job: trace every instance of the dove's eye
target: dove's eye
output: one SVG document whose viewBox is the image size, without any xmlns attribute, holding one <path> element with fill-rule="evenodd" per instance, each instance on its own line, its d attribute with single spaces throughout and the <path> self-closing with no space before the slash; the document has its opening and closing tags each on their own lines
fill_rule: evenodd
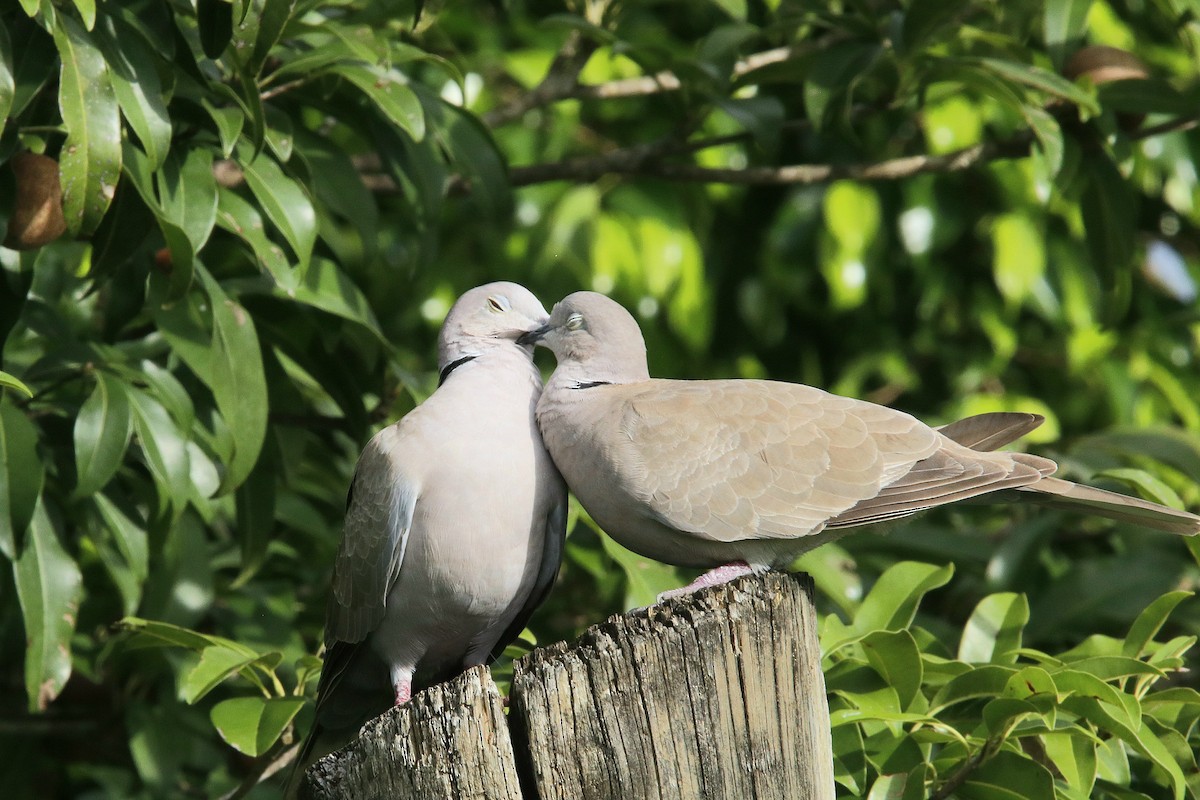
<svg viewBox="0 0 1200 800">
<path fill-rule="evenodd" d="M 578 313 L 574 313 L 569 316 L 566 322 L 566 328 L 569 330 L 576 330 L 582 327 L 584 321 L 582 315 Z"/>
<path fill-rule="evenodd" d="M 488 304 L 490 309 L 495 312 L 502 312 L 510 309 L 510 305 L 506 297 L 500 296 L 490 296 L 488 299 Z"/>
</svg>

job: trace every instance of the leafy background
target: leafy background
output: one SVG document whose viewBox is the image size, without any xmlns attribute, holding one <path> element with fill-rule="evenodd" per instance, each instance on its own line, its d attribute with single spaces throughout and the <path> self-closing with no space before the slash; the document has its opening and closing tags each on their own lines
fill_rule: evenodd
<svg viewBox="0 0 1200 800">
<path fill-rule="evenodd" d="M 500 277 L 527 284 L 548 303 L 581 287 L 608 292 L 638 313 L 657 376 L 774 377 L 895 405 L 937 424 L 980 411 L 1023 408 L 1048 417 L 1026 445 L 1062 461 L 1062 474 L 1195 509 L 1200 503 L 1200 409 L 1196 136 L 1198 7 L 1194 0 L 843 0 L 584 0 L 580 2 L 416 3 L 399 0 L 21 0 L 0 10 L 0 162 L 27 150 L 54 158 L 61 168 L 66 234 L 44 247 L 0 252 L 0 551 L 12 570 L 0 570 L 0 778 L 7 797 L 278 797 L 278 758 L 309 723 L 325 594 L 352 465 L 366 439 L 433 391 L 435 331 L 455 295 Z M 1163 535 L 1037 509 L 970 507 L 929 514 L 884 536 L 861 533 L 801 559 L 818 581 L 840 790 L 846 797 L 1200 797 L 1194 641 L 1200 626 L 1195 545 Z M 524 642 L 561 639 L 691 577 L 624 552 L 576 513 L 560 582 Z M 1082 45 L 1129 50 L 1146 66 L 1124 78 L 1068 61 Z M 15 170 L 0 164 L 0 218 L 13 222 L 22 202 Z"/>
</svg>

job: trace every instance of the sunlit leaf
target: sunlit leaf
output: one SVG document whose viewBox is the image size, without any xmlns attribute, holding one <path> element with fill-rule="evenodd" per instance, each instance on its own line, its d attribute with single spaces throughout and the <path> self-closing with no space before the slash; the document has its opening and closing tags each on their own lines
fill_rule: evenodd
<svg viewBox="0 0 1200 800">
<path fill-rule="evenodd" d="M 287 241 L 296 257 L 301 271 L 306 269 L 311 256 L 317 233 L 315 211 L 306 193 L 296 181 L 286 175 L 275 161 L 266 155 L 262 155 L 250 162 L 241 162 L 247 184 L 269 219 L 279 230 Z M 245 150 L 238 150 L 242 156 L 246 156 Z"/>
<path fill-rule="evenodd" d="M 89 234 L 95 230 L 112 200 L 121 170 L 122 155 L 119 108 L 107 65 L 89 33 L 69 16 L 63 15 L 54 31 L 54 40 L 61 58 L 61 70 L 59 96 L 63 119 L 69 133 L 59 161 L 62 175 L 63 209 L 71 234 Z"/>
<path fill-rule="evenodd" d="M 1088 12 L 1092 4 L 1092 0 L 1048 0 L 1043 7 L 1043 38 L 1057 66 L 1061 67 L 1070 51 L 1077 47 L 1085 31 Z"/>
<path fill-rule="evenodd" d="M 252 757 L 266 752 L 279 738 L 287 726 L 307 701 L 302 698 L 277 698 L 245 697 L 225 700 L 213 707 L 211 714 L 212 722 L 223 739 L 238 751 Z"/>
<path fill-rule="evenodd" d="M 149 48 L 136 30 L 124 22 L 120 16 L 105 15 L 95 33 L 99 45 L 110 68 L 109 77 L 123 116 L 133 130 L 147 155 L 152 169 L 157 169 L 163 164 L 170 146 L 172 127 L 164 99 L 164 93 L 156 66 Z"/>
<path fill-rule="evenodd" d="M 256 656 L 240 650 L 231 649 L 220 645 L 212 645 L 202 649 L 200 659 L 184 679 L 182 687 L 185 702 L 195 703 L 209 693 L 224 680 L 254 660 Z"/>
<path fill-rule="evenodd" d="M 375 104 L 386 117 L 415 140 L 420 141 L 425 136 L 425 117 L 421 102 L 405 77 L 397 71 L 364 64 L 344 63 L 333 66 L 333 71 L 346 79 L 361 90 L 371 102 Z"/>
<path fill-rule="evenodd" d="M 979 602 L 965 626 L 958 650 L 958 659 L 969 662 L 984 663 L 1000 661 L 1004 663 L 1013 663 L 1017 660 L 1015 651 L 1021 646 L 1023 629 L 1029 618 L 1029 605 L 1024 595 L 1009 593 L 990 595 Z"/>
<path fill-rule="evenodd" d="M 12 53 L 12 48 L 7 28 L 0 19 L 0 120 L 6 119 L 13 105 L 15 93 L 15 86 L 14 67 Z"/>
<path fill-rule="evenodd" d="M 189 469 L 186 443 L 188 437 L 186 432 L 180 430 L 161 403 L 140 389 L 130 388 L 129 397 L 137 439 L 151 472 L 162 491 L 162 500 L 178 507 L 187 501 L 188 495 Z"/>
<path fill-rule="evenodd" d="M 16 377 L 0 370 L 0 388 L 5 388 L 14 390 L 28 397 L 32 397 L 33 393 L 30 388 Z"/>
<path fill-rule="evenodd" d="M 1189 591 L 1173 591 L 1161 596 L 1140 613 L 1131 626 L 1124 640 L 1123 655 L 1133 658 L 1139 657 L 1153 638 L 1157 634 L 1172 612 L 1180 603 L 1192 597 L 1194 593 Z"/>
<path fill-rule="evenodd" d="M 910 624 L 918 606 L 925 593 L 946 584 L 954 572 L 952 564 L 941 567 L 913 562 L 902 562 L 892 566 L 879 578 L 866 597 L 854 618 L 853 627 L 858 632 L 865 633 L 875 630 L 899 630 Z"/>
<path fill-rule="evenodd" d="M 218 201 L 217 225 L 242 239 L 251 249 L 257 262 L 270 274 L 282 292 L 292 294 L 298 289 L 299 272 L 292 268 L 281 246 L 273 242 L 267 235 L 263 218 L 253 205 L 231 190 L 223 188 L 219 190 Z"/>
</svg>

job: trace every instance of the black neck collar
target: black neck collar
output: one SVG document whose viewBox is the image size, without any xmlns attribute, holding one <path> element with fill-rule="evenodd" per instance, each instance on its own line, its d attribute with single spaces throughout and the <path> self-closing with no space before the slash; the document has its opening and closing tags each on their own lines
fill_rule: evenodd
<svg viewBox="0 0 1200 800">
<path fill-rule="evenodd" d="M 442 385 L 453 371 L 464 364 L 475 359 L 475 355 L 466 355 L 446 365 L 439 374 L 438 386 Z"/>
<path fill-rule="evenodd" d="M 573 389 L 587 389 L 599 386 L 611 385 L 611 382 L 605 381 L 592 381 L 590 382 L 579 383 L 571 387 Z"/>
</svg>

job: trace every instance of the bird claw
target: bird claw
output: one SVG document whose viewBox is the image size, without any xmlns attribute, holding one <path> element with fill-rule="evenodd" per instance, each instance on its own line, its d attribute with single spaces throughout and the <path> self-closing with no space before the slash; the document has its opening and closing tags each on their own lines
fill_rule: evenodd
<svg viewBox="0 0 1200 800">
<path fill-rule="evenodd" d="M 660 603 L 668 599 L 690 595 L 702 589 L 727 583 L 737 578 L 754 572 L 754 568 L 745 561 L 736 561 L 715 568 L 703 574 L 686 586 L 676 589 L 666 591 L 658 595 L 657 599 Z"/>
</svg>

